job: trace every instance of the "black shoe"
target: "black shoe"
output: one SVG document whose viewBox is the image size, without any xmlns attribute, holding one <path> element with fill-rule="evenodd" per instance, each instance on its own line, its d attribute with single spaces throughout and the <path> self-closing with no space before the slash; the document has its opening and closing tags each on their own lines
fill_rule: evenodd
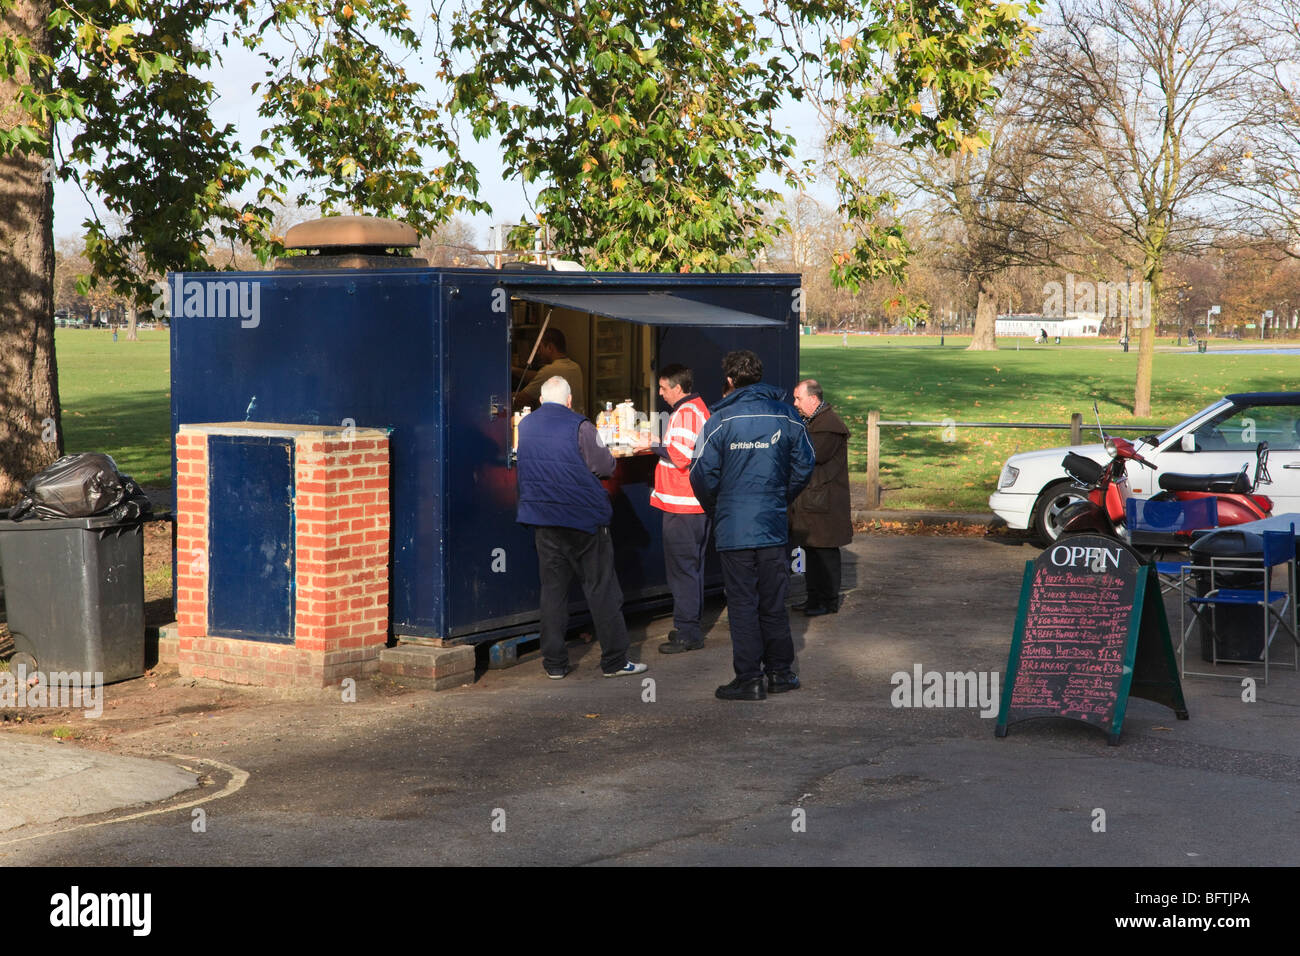
<svg viewBox="0 0 1300 956">
<path fill-rule="evenodd" d="M 798 676 L 793 671 L 782 671 L 767 675 L 767 688 L 769 693 L 781 693 L 799 689 L 800 683 Z"/>
<path fill-rule="evenodd" d="M 810 617 L 819 616 L 836 612 L 830 608 L 822 605 L 810 605 L 804 608 L 803 612 L 805 616 Z"/>
<path fill-rule="evenodd" d="M 682 642 L 675 639 L 671 639 L 657 647 L 659 652 L 665 654 L 673 654 L 682 653 L 699 649 L 705 645 L 703 640 L 691 643 Z"/>
<path fill-rule="evenodd" d="M 767 694 L 762 677 L 745 680 L 737 678 L 728 684 L 718 687 L 714 695 L 719 699 L 724 700 L 739 700 L 756 701 L 766 699 Z"/>
<path fill-rule="evenodd" d="M 808 605 L 807 599 L 800 603 L 791 605 L 791 609 L 797 611 L 803 611 Z"/>
<path fill-rule="evenodd" d="M 570 663 L 558 668 L 553 668 L 549 666 L 545 666 L 546 673 L 549 678 L 555 680 L 559 680 L 565 677 L 575 669 Z"/>
</svg>

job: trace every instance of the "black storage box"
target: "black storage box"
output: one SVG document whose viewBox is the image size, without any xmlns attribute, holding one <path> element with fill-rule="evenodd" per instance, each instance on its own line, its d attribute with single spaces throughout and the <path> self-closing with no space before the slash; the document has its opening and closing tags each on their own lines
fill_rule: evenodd
<svg viewBox="0 0 1300 956">
<path fill-rule="evenodd" d="M 1262 537 L 1257 533 L 1222 527 L 1195 540 L 1190 549 L 1192 563 L 1199 566 L 1214 564 L 1213 582 L 1216 589 L 1233 588 L 1261 589 L 1263 584 L 1263 577 L 1260 571 L 1263 549 Z M 1220 660 L 1245 661 L 1262 660 L 1264 636 L 1264 609 L 1250 606 L 1218 606 L 1200 612 L 1213 615 L 1218 635 L 1218 656 Z M 1212 662 L 1215 657 L 1209 629 L 1202 625 L 1200 631 L 1202 660 Z M 1210 589 L 1210 570 L 1194 572 L 1197 580 L 1196 590 L 1197 596 L 1205 596 Z M 1252 570 L 1232 571 L 1234 563 L 1243 564 Z"/>
</svg>

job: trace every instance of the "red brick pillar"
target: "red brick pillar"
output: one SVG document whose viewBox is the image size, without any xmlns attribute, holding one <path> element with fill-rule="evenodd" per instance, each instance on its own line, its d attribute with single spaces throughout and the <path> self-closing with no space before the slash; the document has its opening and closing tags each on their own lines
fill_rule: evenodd
<svg viewBox="0 0 1300 956">
<path fill-rule="evenodd" d="M 375 659 L 388 638 L 390 483 L 387 435 L 358 436 L 348 442 L 304 437 L 295 444 L 296 582 L 295 647 L 325 652 L 324 677 L 328 684 L 350 673 L 353 661 Z"/>
<path fill-rule="evenodd" d="M 176 441 L 176 518 L 177 524 L 176 547 L 177 612 L 178 634 L 182 639 L 206 636 L 207 622 L 207 521 L 208 513 L 207 490 L 208 484 L 207 435 L 187 432 L 183 428 Z"/>
<path fill-rule="evenodd" d="M 380 651 L 388 640 L 390 535 L 391 531 L 389 444 L 387 430 L 256 423 L 185 425 L 177 433 L 177 629 L 159 655 L 165 660 L 175 660 L 184 676 L 276 686 L 304 685 L 323 686 L 378 671 Z M 208 566 L 220 556 L 210 555 L 208 533 L 208 482 L 232 477 L 210 475 L 207 447 L 212 435 L 265 436 L 292 440 L 294 464 L 294 604 L 292 645 L 211 635 L 208 629 Z"/>
</svg>

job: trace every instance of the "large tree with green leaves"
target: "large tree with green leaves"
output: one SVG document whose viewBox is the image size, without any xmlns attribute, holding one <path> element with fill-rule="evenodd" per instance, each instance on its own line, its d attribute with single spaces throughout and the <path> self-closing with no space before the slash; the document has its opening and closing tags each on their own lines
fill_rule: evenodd
<svg viewBox="0 0 1300 956">
<path fill-rule="evenodd" d="M 92 279 L 145 302 L 151 278 L 168 270 L 204 269 L 216 243 L 247 243 L 265 254 L 276 247 L 271 209 L 294 191 L 325 209 L 397 215 L 428 228 L 458 210 L 476 210 L 474 169 L 462 160 L 444 115 L 389 51 L 418 47 L 403 0 L 0 0 L 0 174 L 7 188 L 0 212 L 0 285 L 16 291 L 0 308 L 0 352 L 8 363 L 0 410 L 0 502 L 12 497 L 17 484 L 55 456 L 60 444 L 50 294 L 52 284 L 51 179 L 75 178 L 103 205 L 104 215 L 87 224 Z M 946 149 L 973 148 L 994 77 L 1018 57 L 1026 35 L 1021 6 L 968 0 L 939 4 L 891 0 L 770 3 L 754 13 L 735 0 L 508 1 L 461 8 L 448 19 L 440 78 L 451 84 L 451 106 L 480 136 L 499 135 L 505 169 L 532 186 L 539 217 L 559 244 L 598 268 L 733 270 L 748 267 L 781 225 L 764 217 L 779 184 L 799 181 L 794 141 L 778 127 L 774 113 L 786 98 L 801 96 L 798 71 L 814 62 L 825 64 L 841 121 L 832 136 L 856 157 L 865 157 L 879 127 Z M 229 38 L 242 41 L 265 56 L 262 114 L 271 124 L 246 161 L 232 133 L 211 120 L 215 91 L 200 73 Z M 889 268 L 900 238 L 871 219 L 885 201 L 840 182 L 845 211 L 871 228 L 843 264 L 843 281 Z M 826 42 L 809 46 L 787 39 L 786 29 L 821 31 Z M 54 156 L 59 125 L 67 130 L 67 156 Z M 426 150 L 442 155 L 426 170 Z"/>
<path fill-rule="evenodd" d="M 222 137 L 206 116 L 211 89 L 190 77 L 189 69 L 207 62 L 207 54 L 193 39 L 213 9 L 203 2 L 173 5 L 127 0 L 73 4 L 51 0 L 0 0 L 0 175 L 4 182 L 0 229 L 0 286 L 20 290 L 0 303 L 0 351 L 7 365 L 0 401 L 0 504 L 9 502 L 21 481 L 56 458 L 62 447 L 52 316 L 53 261 L 52 192 L 56 179 L 71 179 L 94 190 L 122 223 L 122 236 L 110 239 L 98 217 L 88 223 L 86 253 L 97 274 L 143 295 L 149 292 L 129 262 L 131 247 L 144 248 L 157 263 L 194 264 L 209 222 L 227 194 L 223 179 L 237 189 L 238 171 L 214 141 Z M 65 156 L 56 151 L 56 125 L 67 124 L 72 133 Z"/>
<path fill-rule="evenodd" d="M 454 108 L 472 120 L 476 134 L 500 136 L 507 170 L 539 187 L 533 203 L 559 245 L 601 268 L 733 269 L 746 267 L 782 223 L 762 220 L 758 206 L 775 198 L 762 174 L 779 173 L 793 186 L 799 177 L 793 140 L 775 126 L 774 111 L 788 98 L 802 98 L 806 79 L 832 119 L 830 140 L 851 159 L 865 160 L 879 131 L 889 130 L 909 143 L 948 152 L 977 149 L 985 143 L 979 126 L 997 95 L 994 80 L 1027 52 L 1030 29 L 1025 18 L 1038 10 L 1035 0 L 1023 5 L 979 0 L 937 3 L 908 0 L 790 0 L 766 3 L 757 12 L 730 0 L 688 4 L 661 0 L 590 0 L 562 5 L 546 0 L 515 0 L 499 4 L 465 5 L 454 16 L 443 68 L 454 77 Z M 847 286 L 901 270 L 906 250 L 899 227 L 878 220 L 893 198 L 869 191 L 842 169 L 837 176 L 842 211 L 860 230 L 856 246 L 841 258 L 836 277 Z"/>
<path fill-rule="evenodd" d="M 410 54 L 420 49 L 421 37 L 411 26 L 411 12 L 402 0 L 359 0 L 355 3 L 281 2 L 271 3 L 245 34 L 246 45 L 261 52 L 267 66 L 265 79 L 252 87 L 263 94 L 259 114 L 271 123 L 251 155 L 261 163 L 262 201 L 318 205 L 323 214 L 356 213 L 401 219 L 427 235 L 456 212 L 486 211 L 487 205 L 475 198 L 478 187 L 476 169 L 462 158 L 442 105 L 430 101 L 419 78 L 412 78 L 393 51 Z M 428 170 L 430 153 L 439 164 Z"/>
<path fill-rule="evenodd" d="M 506 171 L 537 188 L 531 200 L 558 247 L 602 269 L 733 271 L 750 267 L 754 255 L 772 240 L 774 225 L 763 217 L 763 206 L 776 200 L 778 192 L 761 177 L 774 173 L 793 186 L 797 172 L 793 139 L 778 129 L 773 113 L 791 87 L 792 63 L 762 30 L 762 21 L 735 0 L 582 0 L 572 3 L 516 0 L 462 8 L 453 16 L 443 67 L 453 78 L 453 108 L 471 121 L 477 136 L 498 135 Z"/>
<path fill-rule="evenodd" d="M 7 366 L 0 390 L 0 505 L 12 500 L 20 483 L 56 457 L 61 449 L 51 294 L 53 282 L 52 186 L 56 178 L 76 182 L 95 200 L 97 211 L 85 225 L 91 283 L 103 283 L 139 306 L 153 302 L 155 279 L 165 271 L 210 269 L 209 253 L 220 244 L 247 244 L 266 255 L 277 248 L 272 207 L 291 189 L 302 188 L 325 208 L 396 214 L 428 228 L 450 215 L 474 189 L 473 170 L 462 163 L 432 108 L 386 50 L 416 44 L 402 0 L 356 0 L 355 4 L 302 0 L 0 0 L 0 287 L 16 290 L 0 301 L 0 352 Z M 263 114 L 270 122 L 266 142 L 247 160 L 230 127 L 215 125 L 211 114 L 216 92 L 203 73 L 224 43 L 241 40 L 266 56 Z M 445 161 L 429 173 L 422 149 L 442 150 Z M 265 44 L 267 37 L 282 37 L 288 45 Z M 253 198 L 239 191 L 260 185 Z"/>
</svg>

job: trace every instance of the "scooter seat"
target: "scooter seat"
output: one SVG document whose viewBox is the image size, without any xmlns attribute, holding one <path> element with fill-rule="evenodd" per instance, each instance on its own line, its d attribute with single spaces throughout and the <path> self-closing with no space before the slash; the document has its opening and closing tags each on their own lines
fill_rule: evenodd
<svg viewBox="0 0 1300 956">
<path fill-rule="evenodd" d="M 1062 466 L 1070 476 L 1082 484 L 1089 485 L 1096 483 L 1102 475 L 1103 466 L 1093 460 L 1069 451 L 1062 461 Z"/>
<path fill-rule="evenodd" d="M 1243 467 L 1241 471 L 1235 473 L 1213 474 L 1206 475 L 1167 473 L 1161 475 L 1158 482 L 1161 489 L 1176 492 L 1180 491 L 1245 494 L 1251 491 L 1251 483 L 1247 475 L 1247 468 Z"/>
</svg>

